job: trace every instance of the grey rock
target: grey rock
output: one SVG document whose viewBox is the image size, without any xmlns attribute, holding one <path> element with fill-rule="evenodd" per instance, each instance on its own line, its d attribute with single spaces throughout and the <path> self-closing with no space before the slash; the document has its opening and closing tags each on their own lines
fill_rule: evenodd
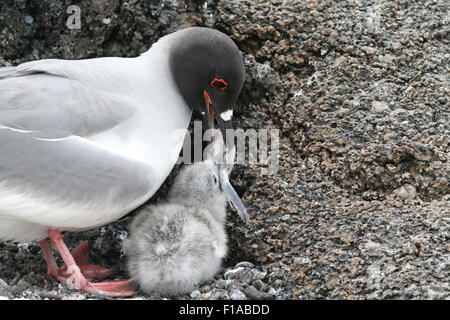
<svg viewBox="0 0 450 320">
<path fill-rule="evenodd" d="M 255 286 L 250 286 L 246 288 L 245 287 L 244 292 L 245 296 L 252 300 L 260 300 L 265 298 L 265 295 L 254 287 Z"/>
<path fill-rule="evenodd" d="M 196 290 L 194 291 L 190 294 L 190 297 L 193 299 L 195 299 L 201 296 L 201 292 L 198 290 Z"/>
<path fill-rule="evenodd" d="M 245 294 L 241 291 L 236 289 L 234 289 L 230 292 L 230 296 L 231 300 L 247 300 L 247 298 Z"/>
<path fill-rule="evenodd" d="M 53 58 L 76 59 L 103 56 L 137 56 L 164 34 L 186 26 L 202 25 L 216 28 L 228 34 L 243 52 L 247 79 L 237 106 L 234 122 L 236 128 L 276 128 L 280 131 L 279 170 L 268 176 L 261 176 L 261 165 L 236 166 L 230 179 L 241 196 L 252 219 L 247 230 L 230 212 L 229 221 L 230 251 L 223 271 L 211 282 L 199 288 L 200 295 L 195 299 L 230 299 L 236 290 L 246 295 L 277 299 L 450 299 L 448 229 L 450 208 L 449 175 L 450 171 L 448 85 L 449 50 L 446 2 L 396 1 L 377 3 L 361 1 L 207 1 L 206 10 L 190 1 L 96 1 L 94 6 L 87 0 L 77 2 L 84 10 L 81 30 L 66 29 L 66 2 L 40 1 L 0 1 L 0 65 L 12 65 L 37 59 Z M 11 298 L 43 299 L 43 288 L 52 287 L 57 297 L 80 299 L 103 298 L 69 290 L 48 278 L 38 244 L 30 244 L 27 249 L 11 243 L 0 243 L 0 279 L 10 285 L 1 289 L 0 296 Z M 86 239 L 90 241 L 91 262 L 113 268 L 117 279 L 127 277 L 121 243 L 129 217 L 102 228 L 64 235 L 70 249 Z M 163 197 L 175 175 L 175 171 L 151 201 L 157 201 Z M 16 285 L 22 278 L 31 286 L 24 288 Z M 251 265 L 235 265 L 241 261 L 251 261 Z M 139 299 L 156 298 L 137 294 Z"/>
</svg>

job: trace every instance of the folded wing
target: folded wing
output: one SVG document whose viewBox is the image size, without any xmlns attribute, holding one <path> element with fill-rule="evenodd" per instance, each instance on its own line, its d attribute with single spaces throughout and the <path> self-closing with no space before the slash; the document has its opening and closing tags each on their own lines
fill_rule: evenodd
<svg viewBox="0 0 450 320">
<path fill-rule="evenodd" d="M 0 126 L 26 131 L 31 131 L 37 136 L 45 138 L 60 138 L 72 135 L 88 136 L 107 130 L 132 117 L 139 103 L 133 98 L 132 94 L 121 95 L 116 92 L 130 92 L 125 86 L 127 82 L 120 78 L 120 70 L 128 59 L 121 61 L 121 58 L 102 58 L 72 61 L 68 60 L 42 60 L 23 64 L 16 67 L 0 68 Z M 121 73 L 125 78 L 127 73 Z"/>
<path fill-rule="evenodd" d="M 44 60 L 22 64 L 16 67 L 0 68 L 0 239 L 29 241 L 44 237 L 47 226 L 64 230 L 80 230 L 102 225 L 116 220 L 147 200 L 160 185 L 161 179 L 153 166 L 143 162 L 124 157 L 88 140 L 88 136 L 106 131 L 134 116 L 140 100 L 134 97 L 129 87 L 132 82 L 127 76 L 128 61 L 120 58 L 103 58 L 78 61 Z"/>
<path fill-rule="evenodd" d="M 142 162 L 126 158 L 102 148 L 86 139 L 74 136 L 56 140 L 42 140 L 27 132 L 20 132 L 7 128 L 0 128 L 0 225 L 2 219 L 19 220 L 65 230 L 79 230 L 102 225 L 113 221 L 124 215 L 147 200 L 159 185 L 160 178 L 152 166 Z M 7 231 L 0 229 L 0 239 L 12 238 L 5 235 Z"/>
</svg>

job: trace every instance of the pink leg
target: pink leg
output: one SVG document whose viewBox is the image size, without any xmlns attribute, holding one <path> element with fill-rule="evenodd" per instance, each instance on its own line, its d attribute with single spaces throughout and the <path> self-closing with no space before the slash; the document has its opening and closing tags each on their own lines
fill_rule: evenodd
<svg viewBox="0 0 450 320">
<path fill-rule="evenodd" d="M 48 273 L 47 273 L 49 277 L 57 277 L 59 273 L 59 268 L 58 268 L 52 252 L 48 242 L 45 238 L 44 240 L 40 241 L 39 243 L 45 259 L 47 265 Z"/>
<path fill-rule="evenodd" d="M 86 278 L 89 282 L 90 281 L 95 278 L 104 278 L 112 274 L 112 270 L 103 267 L 90 264 L 87 263 L 88 257 L 88 241 L 85 241 L 71 251 L 71 254 L 82 273 Z M 69 277 L 71 275 L 66 273 L 67 267 L 65 264 L 60 269 L 63 276 Z"/>
<path fill-rule="evenodd" d="M 88 254 L 88 243 L 89 242 L 85 241 L 70 252 L 71 254 L 82 273 L 86 278 L 89 282 L 90 281 L 95 278 L 104 278 L 112 274 L 112 270 L 99 266 L 87 264 Z M 71 275 L 67 273 L 67 267 L 65 264 L 59 269 L 57 265 L 50 247 L 47 240 L 45 239 L 39 242 L 42 251 L 47 265 L 48 273 L 48 277 L 60 278 L 61 282 L 63 277 L 67 279 Z"/>
<path fill-rule="evenodd" d="M 65 263 L 68 267 L 68 272 L 72 275 L 66 280 L 69 287 L 73 285 L 76 289 L 80 289 L 87 286 L 89 282 L 85 278 L 81 273 L 81 271 L 75 261 L 75 260 L 69 251 L 62 239 L 62 234 L 57 230 L 48 230 L 48 234 L 51 241 L 53 245 L 57 250 Z M 60 277 L 57 278 L 61 281 Z"/>
<path fill-rule="evenodd" d="M 124 281 L 108 281 L 101 283 L 90 283 L 82 273 L 75 258 L 69 251 L 62 239 L 61 231 L 49 229 L 48 234 L 50 239 L 55 248 L 57 249 L 65 263 L 64 270 L 60 271 L 57 267 L 47 242 L 44 244 L 42 240 L 40 244 L 49 269 L 49 275 L 54 276 L 55 267 L 58 272 L 56 277 L 62 282 L 66 282 L 68 286 L 83 290 L 90 293 L 110 296 L 115 297 L 121 297 L 132 296 L 134 292 L 131 279 Z M 78 247 L 74 251 L 75 256 L 80 262 L 85 263 L 87 259 L 87 252 L 86 248 L 87 244 L 84 243 Z M 102 268 L 85 264 L 86 269 L 92 269 L 94 273 L 98 271 L 96 268 Z"/>
</svg>

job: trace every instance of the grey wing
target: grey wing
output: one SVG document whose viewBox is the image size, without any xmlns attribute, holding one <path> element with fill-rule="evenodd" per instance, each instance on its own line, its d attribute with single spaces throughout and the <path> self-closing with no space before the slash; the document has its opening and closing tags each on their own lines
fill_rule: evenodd
<svg viewBox="0 0 450 320">
<path fill-rule="evenodd" d="M 0 68 L 0 126 L 27 131 L 32 131 L 37 136 L 48 138 L 60 138 L 72 135 L 87 136 L 95 134 L 111 128 L 128 119 L 133 115 L 136 109 L 137 103 L 129 93 L 123 85 L 127 81 L 112 79 L 113 71 L 123 67 L 127 60 L 99 58 L 95 59 L 71 61 L 65 60 L 41 60 L 27 63 L 14 67 Z"/>
<path fill-rule="evenodd" d="M 146 201 L 159 187 L 160 178 L 154 168 L 146 163 L 126 158 L 102 148 L 86 139 L 74 136 L 58 140 L 37 139 L 30 133 L 0 127 L 0 219 L 14 219 L 42 225 L 57 227 L 63 230 L 80 230 L 106 224 L 119 218 Z"/>
</svg>

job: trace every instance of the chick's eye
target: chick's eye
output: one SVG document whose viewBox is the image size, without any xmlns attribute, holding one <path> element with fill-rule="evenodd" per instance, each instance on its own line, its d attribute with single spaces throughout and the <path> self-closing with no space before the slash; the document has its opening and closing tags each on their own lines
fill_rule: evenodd
<svg viewBox="0 0 450 320">
<path fill-rule="evenodd" d="M 226 82 L 222 79 L 214 78 L 214 80 L 212 80 L 210 84 L 212 87 L 222 91 L 226 90 L 228 86 L 227 82 Z"/>
</svg>

